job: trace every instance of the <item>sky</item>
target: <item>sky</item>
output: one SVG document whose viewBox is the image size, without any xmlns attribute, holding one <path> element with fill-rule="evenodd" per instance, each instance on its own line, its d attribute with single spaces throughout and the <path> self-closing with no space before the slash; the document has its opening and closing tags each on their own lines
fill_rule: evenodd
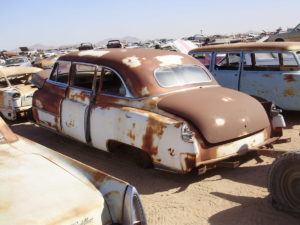
<svg viewBox="0 0 300 225">
<path fill-rule="evenodd" d="M 273 31 L 280 27 L 284 28 L 296 26 L 300 21 L 300 0 L 292 0 L 279 1 L 273 0 L 213 0 L 112 0 L 7 0 L 0 0 L 0 22 L 2 28 L 0 34 L 0 49 L 12 50 L 21 46 L 30 46 L 38 44 L 57 46 L 87 42 L 95 43 L 107 38 L 121 38 L 127 36 L 132 36 L 142 40 L 161 38 L 179 38 L 186 37 L 201 33 L 205 35 L 218 34 L 231 34 L 252 31 Z"/>
</svg>

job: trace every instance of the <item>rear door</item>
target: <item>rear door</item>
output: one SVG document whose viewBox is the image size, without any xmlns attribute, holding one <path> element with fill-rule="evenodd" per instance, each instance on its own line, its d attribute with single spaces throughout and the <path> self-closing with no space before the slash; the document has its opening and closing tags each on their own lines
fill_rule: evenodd
<svg viewBox="0 0 300 225">
<path fill-rule="evenodd" d="M 35 92 L 33 98 L 33 115 L 36 122 L 42 125 L 57 131 L 61 131 L 60 117 L 60 113 L 61 103 L 65 97 L 68 85 L 69 79 L 69 73 L 71 66 L 71 62 L 60 61 L 56 63 L 48 80 L 47 79 L 42 88 Z"/>
<path fill-rule="evenodd" d="M 241 52 L 236 51 L 238 52 L 215 52 L 213 57 L 212 68 L 210 69 L 212 73 L 220 84 L 221 86 L 229 88 L 238 90 L 241 62 Z"/>
<path fill-rule="evenodd" d="M 291 52 L 265 51 L 244 52 L 244 62 L 240 80 L 240 91 L 244 92 L 250 95 L 259 97 L 266 100 L 274 102 L 277 106 L 287 110 L 300 110 L 300 99 L 299 95 L 300 89 L 300 68 L 296 59 L 296 55 Z"/>
<path fill-rule="evenodd" d="M 66 96 L 62 103 L 61 114 L 61 124 L 63 133 L 85 143 L 88 143 L 90 139 L 89 134 L 89 120 L 90 108 L 93 98 L 93 86 L 95 75 L 97 70 L 97 66 L 89 64 L 73 63 L 71 71 L 71 76 L 70 85 L 67 91 Z"/>
</svg>

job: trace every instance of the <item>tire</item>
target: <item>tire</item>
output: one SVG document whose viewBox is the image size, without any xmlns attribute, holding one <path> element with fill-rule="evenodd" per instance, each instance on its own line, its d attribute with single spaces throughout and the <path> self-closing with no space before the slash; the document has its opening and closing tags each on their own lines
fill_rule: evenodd
<svg viewBox="0 0 300 225">
<path fill-rule="evenodd" d="M 300 151 L 298 150 L 296 151 L 292 151 L 284 154 L 274 161 L 270 168 L 268 176 L 268 188 L 271 195 L 272 199 L 273 206 L 281 210 L 289 212 L 295 215 L 300 215 Z"/>
</svg>

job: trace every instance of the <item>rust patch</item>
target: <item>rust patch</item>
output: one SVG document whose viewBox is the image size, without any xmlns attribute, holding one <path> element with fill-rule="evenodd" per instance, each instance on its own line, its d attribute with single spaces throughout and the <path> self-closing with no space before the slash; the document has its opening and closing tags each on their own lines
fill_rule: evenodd
<svg viewBox="0 0 300 225">
<path fill-rule="evenodd" d="M 296 94 L 295 90 L 292 88 L 286 88 L 284 91 L 284 96 L 295 96 Z"/>
<path fill-rule="evenodd" d="M 263 74 L 262 77 L 269 78 L 273 77 L 269 74 Z"/>
<path fill-rule="evenodd" d="M 296 82 L 295 75 L 291 74 L 287 74 L 285 75 L 284 75 L 283 79 L 287 82 Z"/>
<path fill-rule="evenodd" d="M 134 142 L 135 140 L 135 136 L 132 131 L 133 130 L 130 130 L 127 135 L 127 136 L 133 140 Z"/>
<path fill-rule="evenodd" d="M 148 121 L 148 125 L 146 129 L 146 131 L 143 137 L 143 140 L 142 149 L 146 151 L 151 155 L 157 155 L 158 151 L 158 146 L 154 146 L 154 136 L 157 136 L 159 139 L 163 134 L 164 128 L 166 128 L 166 124 L 162 123 L 156 119 L 156 118 L 151 115 L 149 115 Z"/>
<path fill-rule="evenodd" d="M 184 158 L 187 172 L 191 171 L 192 169 L 196 167 L 196 156 L 194 154 L 186 153 L 185 152 L 186 157 Z"/>
<path fill-rule="evenodd" d="M 168 149 L 168 150 L 170 154 L 170 156 L 175 156 L 175 150 L 171 148 Z"/>
</svg>

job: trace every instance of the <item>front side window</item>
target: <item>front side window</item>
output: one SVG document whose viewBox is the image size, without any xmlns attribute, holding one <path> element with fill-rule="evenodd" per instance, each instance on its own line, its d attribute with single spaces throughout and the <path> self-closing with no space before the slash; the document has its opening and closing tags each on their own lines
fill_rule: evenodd
<svg viewBox="0 0 300 225">
<path fill-rule="evenodd" d="M 161 67 L 155 70 L 154 75 L 159 85 L 163 87 L 168 87 L 183 86 L 189 84 L 208 82 L 212 80 L 211 79 L 207 72 L 202 68 L 200 66 L 192 65 L 177 65 L 179 66 Z"/>
<path fill-rule="evenodd" d="M 92 90 L 94 76 L 96 71 L 96 66 L 79 64 L 76 64 L 75 67 L 75 71 L 73 83 L 74 86 L 90 90 Z"/>
<path fill-rule="evenodd" d="M 71 62 L 58 62 L 55 66 L 50 77 L 50 81 L 51 80 L 62 83 L 68 84 L 69 73 L 70 71 L 71 66 Z"/>
<path fill-rule="evenodd" d="M 216 52 L 215 63 L 215 70 L 239 70 L 240 58 L 240 53 L 222 53 L 218 52 L 217 54 Z"/>
</svg>

